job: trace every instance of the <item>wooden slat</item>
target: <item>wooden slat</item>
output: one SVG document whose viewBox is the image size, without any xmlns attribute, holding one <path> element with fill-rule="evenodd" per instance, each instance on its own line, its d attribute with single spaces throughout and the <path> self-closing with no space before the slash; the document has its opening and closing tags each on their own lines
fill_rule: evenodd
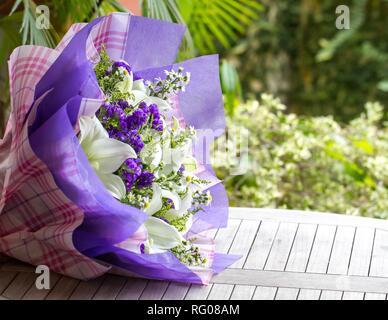
<svg viewBox="0 0 388 320">
<path fill-rule="evenodd" d="M 44 300 L 50 292 L 51 288 L 53 288 L 54 287 L 61 276 L 57 273 L 51 272 L 50 275 L 50 289 L 39 289 L 33 284 L 23 297 L 22 299 L 25 300 Z M 37 276 L 36 274 L 35 277 Z"/>
<path fill-rule="evenodd" d="M 225 284 L 255 285 L 259 286 L 297 288 L 330 290 L 347 291 L 386 293 L 388 286 L 388 278 L 380 277 L 374 277 L 352 276 L 310 273 L 290 272 L 268 271 L 241 269 L 227 269 L 212 279 L 212 283 Z"/>
<path fill-rule="evenodd" d="M 160 281 L 149 281 L 141 296 L 140 295 L 140 300 L 161 300 L 168 286 L 168 282 Z"/>
<path fill-rule="evenodd" d="M 300 289 L 299 294 L 297 299 L 300 300 L 319 300 L 320 294 L 321 294 L 321 290 L 311 289 Z"/>
<path fill-rule="evenodd" d="M 214 284 L 211 290 L 207 299 L 208 300 L 229 300 L 230 297 L 233 289 L 233 285 L 221 284 Z"/>
<path fill-rule="evenodd" d="M 386 294 L 376 293 L 366 293 L 364 299 L 367 300 L 386 300 Z"/>
<path fill-rule="evenodd" d="M 124 285 L 126 281 L 126 278 L 120 276 L 114 275 L 108 275 L 104 280 L 101 286 L 93 297 L 93 300 L 114 300 Z"/>
<path fill-rule="evenodd" d="M 7 288 L 12 281 L 17 275 L 17 273 L 15 272 L 7 272 L 3 271 L 1 272 L 0 273 L 0 294 Z"/>
<path fill-rule="evenodd" d="M 287 271 L 304 272 L 306 269 L 308 261 L 311 251 L 317 229 L 317 226 L 312 224 L 300 224 L 298 228 L 288 261 L 285 270 Z"/>
<path fill-rule="evenodd" d="M 298 295 L 299 289 L 293 288 L 278 288 L 277 292 L 276 293 L 275 300 L 296 300 Z"/>
<path fill-rule="evenodd" d="M 375 237 L 372 256 L 370 270 L 369 275 L 373 276 L 388 277 L 388 231 L 384 231 L 382 230 L 376 229 Z"/>
<path fill-rule="evenodd" d="M 147 280 L 142 279 L 130 278 L 132 279 L 128 279 L 126 283 L 116 299 L 119 300 L 137 300 L 139 299 L 147 284 Z"/>
<path fill-rule="evenodd" d="M 185 300 L 206 300 L 213 285 L 212 284 L 205 286 L 195 285 L 191 285 L 186 296 L 185 295 Z"/>
<path fill-rule="evenodd" d="M 264 221 L 268 220 L 275 221 L 297 223 L 304 223 L 324 225 L 339 225 L 359 227 L 364 227 L 379 228 L 388 230 L 388 220 L 368 218 L 364 217 L 352 216 L 342 214 L 324 213 L 308 211 L 261 208 L 242 208 L 230 208 L 229 215 L 231 219 L 258 220 Z"/>
<path fill-rule="evenodd" d="M 223 253 L 227 253 L 233 241 L 239 227 L 241 223 L 241 220 L 229 219 L 227 228 L 220 229 L 217 233 L 215 238 L 216 242 L 216 252 Z"/>
<path fill-rule="evenodd" d="M 162 299 L 163 300 L 183 300 L 186 295 L 188 290 L 190 287 L 190 285 L 181 283 L 177 283 L 171 282 L 173 283 L 170 283 Z"/>
<path fill-rule="evenodd" d="M 317 231 L 314 241 L 313 246 L 307 267 L 307 272 L 312 273 L 326 273 L 330 257 L 332 247 L 336 229 L 337 228 L 333 226 L 319 225 Z"/>
<path fill-rule="evenodd" d="M 320 298 L 320 300 L 341 300 L 343 292 L 339 291 L 326 290 L 322 290 Z"/>
<path fill-rule="evenodd" d="M 245 262 L 247 256 L 251 248 L 252 244 L 257 232 L 260 222 L 258 221 L 242 221 L 242 222 L 237 232 L 229 251 L 230 254 L 237 254 L 243 256 L 233 264 L 230 268 L 242 268 Z"/>
<path fill-rule="evenodd" d="M 335 274 L 347 274 L 354 240 L 355 232 L 355 228 L 347 226 L 338 226 L 337 229 L 331 255 L 328 269 L 328 273 Z"/>
<path fill-rule="evenodd" d="M 18 274 L 2 294 L 5 298 L 14 300 L 18 300 L 22 298 L 24 294 L 28 291 L 31 286 L 35 284 L 36 276 L 36 274 L 32 273 L 18 273 Z"/>
<path fill-rule="evenodd" d="M 363 276 L 367 276 L 369 272 L 371 258 L 374 240 L 375 230 L 370 228 L 364 228 L 358 227 L 356 231 L 355 236 L 351 257 L 350 261 L 348 274 L 351 275 Z"/>
<path fill-rule="evenodd" d="M 47 296 L 46 299 L 49 300 L 66 300 L 70 297 L 74 290 L 77 286 L 80 281 L 78 280 L 63 276 L 58 281 L 52 290 Z"/>
<path fill-rule="evenodd" d="M 279 222 L 267 221 L 262 221 L 261 224 L 253 244 L 246 261 L 244 268 L 251 269 L 257 269 L 262 270 L 267 260 L 269 254 L 276 234 L 279 226 Z"/>
<path fill-rule="evenodd" d="M 237 285 L 236 285 L 233 290 L 232 294 L 230 298 L 232 300 L 250 300 L 252 297 L 254 293 L 256 288 L 255 286 Z"/>
<path fill-rule="evenodd" d="M 364 298 L 364 293 L 360 292 L 349 292 L 347 291 L 343 293 L 342 300 L 363 300 Z"/>
<path fill-rule="evenodd" d="M 79 283 L 69 298 L 69 300 L 91 300 L 96 293 L 99 288 L 102 284 L 105 278 L 106 277 L 101 277 L 87 281 L 83 281 L 79 282 Z"/>
<path fill-rule="evenodd" d="M 264 268 L 266 270 L 273 270 L 284 271 L 289 255 L 294 240 L 298 225 L 294 223 L 281 223 L 280 225 L 267 261 Z"/>
<path fill-rule="evenodd" d="M 252 300 L 274 300 L 275 298 L 276 293 L 277 289 L 276 287 L 269 287 L 261 286 L 257 286 L 254 294 L 252 298 Z"/>
<path fill-rule="evenodd" d="M 229 250 L 229 254 L 237 254 L 243 256 L 230 267 L 232 268 L 242 268 L 244 264 L 252 245 L 252 243 L 257 233 L 260 223 L 259 221 L 242 221 L 238 230 L 235 236 L 232 244 Z"/>
</svg>

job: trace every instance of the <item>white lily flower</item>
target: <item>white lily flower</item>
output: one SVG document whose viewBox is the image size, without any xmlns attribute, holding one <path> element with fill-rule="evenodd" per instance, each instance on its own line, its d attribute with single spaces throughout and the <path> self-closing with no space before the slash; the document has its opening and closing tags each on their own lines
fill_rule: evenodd
<svg viewBox="0 0 388 320">
<path fill-rule="evenodd" d="M 167 101 L 157 97 L 149 96 L 147 90 L 146 86 L 144 85 L 144 81 L 141 79 L 133 81 L 133 74 L 132 72 L 126 76 L 124 80 L 116 84 L 116 89 L 123 93 L 129 92 L 133 97 L 131 101 L 132 104 L 136 105 L 143 101 L 148 104 L 156 104 L 161 112 L 169 111 L 172 107 Z"/>
<path fill-rule="evenodd" d="M 80 134 L 79 138 L 80 144 L 84 151 L 91 165 L 94 169 L 107 189 L 115 198 L 120 199 L 125 198 L 126 190 L 124 183 L 120 177 L 113 174 L 122 164 L 127 158 L 135 158 L 137 157 L 136 153 L 131 146 L 117 140 L 109 138 L 107 131 L 103 127 L 97 117 L 82 116 L 79 120 L 80 128 Z"/>
<path fill-rule="evenodd" d="M 149 253 L 163 252 L 164 251 L 173 248 L 182 243 L 184 239 L 177 229 L 164 221 L 158 218 L 153 217 L 149 217 L 144 224 L 147 229 L 149 238 L 149 244 L 150 248 Z"/>
</svg>

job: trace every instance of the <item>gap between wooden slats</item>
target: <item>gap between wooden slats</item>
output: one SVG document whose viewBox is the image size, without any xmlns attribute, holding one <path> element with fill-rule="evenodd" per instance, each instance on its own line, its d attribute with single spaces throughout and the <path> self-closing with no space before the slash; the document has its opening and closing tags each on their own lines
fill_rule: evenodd
<svg viewBox="0 0 388 320">
<path fill-rule="evenodd" d="M 317 225 L 307 224 L 300 224 L 296 233 L 295 240 L 290 253 L 285 270 L 288 271 L 301 272 L 305 272 L 307 267 L 317 229 Z"/>
<path fill-rule="evenodd" d="M 279 227 L 278 231 L 275 237 L 271 250 L 269 254 L 268 259 L 264 267 L 264 270 L 282 271 L 285 269 L 290 252 L 293 244 L 298 226 L 298 224 L 292 223 L 281 223 Z"/>
<path fill-rule="evenodd" d="M 80 281 L 76 279 L 71 278 L 64 276 L 62 276 L 57 282 L 46 298 L 48 300 L 67 300 L 71 295 L 77 286 Z"/>
<path fill-rule="evenodd" d="M 230 300 L 251 300 L 256 288 L 255 286 L 243 285 L 235 285 L 231 295 Z"/>
<path fill-rule="evenodd" d="M 333 226 L 323 225 L 319 225 L 317 231 L 313 244 L 313 246 L 308 263 L 306 271 L 312 273 L 321 273 L 326 274 L 327 270 L 330 259 L 331 252 L 336 229 L 337 228 Z"/>
<path fill-rule="evenodd" d="M 298 300 L 319 300 L 320 294 L 321 294 L 321 290 L 311 289 L 300 289 L 297 299 Z"/>
<path fill-rule="evenodd" d="M 79 283 L 69 298 L 69 300 L 91 300 L 98 290 L 102 284 L 105 278 L 105 276 L 103 276 L 98 278 L 87 281 L 80 281 Z"/>
<path fill-rule="evenodd" d="M 104 280 L 100 288 L 99 288 L 95 294 L 92 299 L 95 300 L 114 300 L 124 286 L 126 281 L 126 278 L 121 276 L 113 275 L 107 275 Z"/>
<path fill-rule="evenodd" d="M 183 300 L 187 293 L 190 287 L 190 285 L 188 284 L 171 282 L 169 285 L 162 298 L 162 300 Z"/>
<path fill-rule="evenodd" d="M 276 293 L 275 300 L 297 300 L 298 292 L 299 294 L 299 289 L 295 288 L 278 288 L 277 292 Z"/>
<path fill-rule="evenodd" d="M 364 298 L 364 293 L 360 292 L 349 292 L 347 291 L 343 293 L 342 300 L 363 300 Z"/>
<path fill-rule="evenodd" d="M 15 300 L 20 300 L 23 296 L 34 283 L 35 283 L 36 275 L 35 273 L 24 273 L 22 272 L 17 274 L 17 275 L 13 280 L 7 287 L 2 294 L 5 298 Z"/>
<path fill-rule="evenodd" d="M 327 273 L 332 274 L 341 274 L 345 275 L 348 273 L 349 263 L 354 242 L 355 236 L 355 228 L 347 226 L 338 226 L 336 232 L 332 251 L 330 259 Z"/>
<path fill-rule="evenodd" d="M 142 294 L 147 284 L 147 280 L 143 279 L 129 278 L 123 288 L 120 292 L 116 299 L 119 300 L 138 300 Z"/>
<path fill-rule="evenodd" d="M 341 300 L 342 298 L 343 292 L 341 291 L 326 290 L 322 290 L 320 298 L 320 300 Z"/>
<path fill-rule="evenodd" d="M 244 268 L 248 269 L 252 269 L 263 270 L 264 266 L 272 247 L 275 236 L 279 227 L 279 223 L 271 221 L 262 221 L 259 228 L 258 232 L 255 238 L 245 263 Z"/>
<path fill-rule="evenodd" d="M 230 268 L 242 268 L 244 264 L 252 245 L 254 238 L 255 238 L 260 225 L 260 221 L 245 221 L 247 220 L 241 222 L 240 226 L 235 236 L 232 244 L 228 252 L 230 254 L 242 255 L 242 257 L 233 264 Z"/>
<path fill-rule="evenodd" d="M 24 300 L 44 300 L 50 292 L 50 289 L 38 289 L 36 286 L 35 281 L 34 282 L 30 288 L 25 294 L 22 298 Z M 59 274 L 55 273 L 50 273 L 50 280 L 49 287 L 52 288 L 56 285 L 61 276 Z M 35 274 L 35 279 L 38 275 Z"/>
<path fill-rule="evenodd" d="M 277 288 L 278 287 L 273 287 L 257 286 L 253 296 L 252 299 L 253 300 L 274 300 L 276 294 Z"/>
<path fill-rule="evenodd" d="M 348 274 L 351 275 L 363 276 L 367 276 L 369 272 L 371 260 L 374 239 L 375 237 L 375 229 L 358 227 L 355 233 L 355 237 L 350 261 Z"/>
<path fill-rule="evenodd" d="M 384 230 L 376 229 L 371 261 L 370 270 L 369 275 L 371 276 L 388 277 L 388 232 Z"/>
<path fill-rule="evenodd" d="M 164 281 L 149 281 L 141 296 L 140 295 L 140 300 L 161 300 L 164 294 L 167 289 L 169 283 Z"/>
<path fill-rule="evenodd" d="M 207 298 L 207 300 L 229 300 L 230 297 L 233 290 L 234 285 L 222 284 L 213 284 L 213 285 Z"/>
<path fill-rule="evenodd" d="M 3 292 L 15 278 L 17 275 L 17 273 L 15 272 L 7 272 L 4 271 L 0 272 L 0 296 Z"/>
<path fill-rule="evenodd" d="M 368 293 L 368 291 L 365 295 L 364 299 L 367 300 L 386 300 L 386 296 L 387 296 L 386 294 L 376 293 Z"/>
</svg>

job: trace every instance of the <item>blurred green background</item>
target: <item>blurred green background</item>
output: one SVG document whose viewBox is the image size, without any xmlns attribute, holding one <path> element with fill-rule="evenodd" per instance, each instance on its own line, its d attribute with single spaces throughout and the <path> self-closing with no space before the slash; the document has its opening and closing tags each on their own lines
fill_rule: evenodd
<svg viewBox="0 0 388 320">
<path fill-rule="evenodd" d="M 214 163 L 218 175 L 225 180 L 231 204 L 237 206 L 270 207 L 325 211 L 388 218 L 388 130 L 387 115 L 388 95 L 388 30 L 387 26 L 388 0 L 355 0 L 351 1 L 315 0 L 288 1 L 284 0 L 132 0 L 123 1 L 109 0 L 51 0 L 43 1 L 21 0 L 0 2 L 0 92 L 8 92 L 7 59 L 13 48 L 22 44 L 36 44 L 54 47 L 71 23 L 91 21 L 96 16 L 115 11 L 130 11 L 146 16 L 186 24 L 187 30 L 178 58 L 185 59 L 208 53 L 219 53 L 221 58 L 220 75 L 225 102 L 229 136 L 220 138 L 214 152 Z M 40 3 L 49 6 L 51 27 L 47 30 L 38 30 L 35 26 L 35 9 Z M 335 12 L 337 5 L 347 5 L 350 10 L 350 30 L 338 30 L 334 24 L 338 16 Z M 248 128 L 249 152 L 244 153 L 238 147 L 241 142 L 233 132 L 236 126 Z M 4 130 L 9 104 L 9 96 L 3 93 L 0 97 L 0 131 Z M 236 160 L 230 158 L 231 153 L 248 160 L 248 167 L 237 173 L 233 170 Z"/>
</svg>

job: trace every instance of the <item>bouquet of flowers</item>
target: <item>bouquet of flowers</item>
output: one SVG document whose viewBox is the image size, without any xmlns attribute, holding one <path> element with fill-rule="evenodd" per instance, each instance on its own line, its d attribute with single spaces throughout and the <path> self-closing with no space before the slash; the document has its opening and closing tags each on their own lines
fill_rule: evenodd
<svg viewBox="0 0 388 320">
<path fill-rule="evenodd" d="M 206 56 L 172 65 L 185 28 L 180 25 L 124 14 L 112 14 L 89 23 L 73 25 L 55 50 L 34 46 L 18 47 L 11 55 L 9 64 L 12 108 L 4 139 L 0 141 L 0 252 L 35 265 L 45 264 L 54 271 L 80 279 L 87 279 L 99 276 L 112 268 L 117 272 L 138 277 L 205 284 L 217 273 L 236 260 L 235 256 L 216 254 L 213 240 L 205 234 L 207 230 L 227 226 L 227 198 L 221 183 L 214 175 L 208 160 L 209 142 L 222 132 L 224 125 L 223 105 L 218 76 L 218 60 L 216 56 Z"/>
</svg>

